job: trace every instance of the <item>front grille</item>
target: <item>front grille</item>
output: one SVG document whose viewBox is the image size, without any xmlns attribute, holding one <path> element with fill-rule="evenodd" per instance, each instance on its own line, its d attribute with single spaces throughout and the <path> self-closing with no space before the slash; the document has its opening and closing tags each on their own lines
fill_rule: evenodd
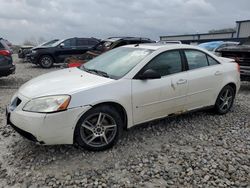
<svg viewBox="0 0 250 188">
<path fill-rule="evenodd" d="M 11 111 L 15 110 L 21 103 L 22 101 L 20 98 L 16 97 L 12 102 L 9 108 L 10 108 Z"/>
<path fill-rule="evenodd" d="M 16 104 L 16 108 L 20 103 L 21 105 L 22 100 L 21 99 L 17 97 Z"/>
</svg>

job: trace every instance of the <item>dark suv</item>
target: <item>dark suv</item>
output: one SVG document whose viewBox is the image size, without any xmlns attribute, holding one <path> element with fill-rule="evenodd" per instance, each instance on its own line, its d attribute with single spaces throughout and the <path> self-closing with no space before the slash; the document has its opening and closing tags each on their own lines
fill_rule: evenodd
<svg viewBox="0 0 250 188">
<path fill-rule="evenodd" d="M 15 71 L 15 64 L 14 66 L 12 58 L 11 54 L 11 50 L 7 44 L 6 43 L 4 39 L 0 38 L 0 77 L 5 76 L 7 76 L 14 73 Z"/>
<path fill-rule="evenodd" d="M 70 38 L 68 39 L 61 40 L 57 42 L 56 42 L 50 46 L 41 46 L 33 48 L 31 53 L 29 55 L 29 60 L 31 63 L 38 64 L 42 67 L 44 68 L 48 68 L 52 67 L 54 63 L 63 63 L 66 57 L 68 57 L 74 55 L 82 54 L 91 49 L 97 44 L 100 42 L 98 39 L 92 38 Z"/>
<path fill-rule="evenodd" d="M 67 57 L 63 66 L 64 67 L 68 68 L 69 67 L 77 67 L 107 51 L 112 50 L 112 49 L 126 45 L 136 44 L 147 43 L 154 43 L 156 42 L 148 38 L 134 37 L 110 37 L 104 40 L 103 40 L 90 50 L 83 54 L 79 56 L 73 56 L 68 58 Z"/>
</svg>

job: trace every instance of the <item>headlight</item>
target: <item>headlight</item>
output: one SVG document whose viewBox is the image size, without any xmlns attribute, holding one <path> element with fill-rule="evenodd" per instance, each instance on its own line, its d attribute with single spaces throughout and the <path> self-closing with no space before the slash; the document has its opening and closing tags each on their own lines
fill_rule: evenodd
<svg viewBox="0 0 250 188">
<path fill-rule="evenodd" d="M 33 99 L 26 103 L 24 107 L 23 108 L 24 111 L 34 112 L 43 113 L 59 112 L 60 111 L 66 110 L 70 102 L 71 97 L 68 95 L 59 95 L 55 96 L 50 96 L 37 98 Z"/>
<path fill-rule="evenodd" d="M 37 53 L 37 51 L 35 50 L 31 50 L 32 55 L 33 54 Z"/>
</svg>

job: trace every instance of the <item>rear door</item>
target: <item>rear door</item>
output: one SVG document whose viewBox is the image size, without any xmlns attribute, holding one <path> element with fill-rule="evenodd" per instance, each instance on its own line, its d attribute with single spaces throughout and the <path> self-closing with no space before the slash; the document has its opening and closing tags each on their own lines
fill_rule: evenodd
<svg viewBox="0 0 250 188">
<path fill-rule="evenodd" d="M 180 111 L 182 111 L 186 100 L 186 94 L 188 86 L 188 76 L 186 71 L 183 71 L 183 63 L 181 53 L 177 50 L 172 51 L 167 51 L 160 54 L 150 61 L 138 74 L 145 71 L 145 70 L 152 69 L 159 73 L 162 77 L 159 79 L 150 79 L 146 80 L 134 79 L 132 81 L 132 98 L 133 110 L 134 124 L 137 124 L 154 119 L 166 116 L 166 115 Z"/>
<path fill-rule="evenodd" d="M 72 39 L 68 39 L 62 42 L 61 45 L 63 42 L 64 46 L 60 46 L 60 44 L 56 47 L 55 52 L 55 56 L 58 60 L 59 62 L 63 62 L 65 58 L 76 54 L 76 39 L 74 38 L 70 38 Z"/>
<path fill-rule="evenodd" d="M 211 57 L 205 53 L 201 51 L 195 50 L 184 50 L 185 55 L 188 67 L 188 79 L 189 84 L 188 88 L 186 109 L 190 110 L 206 106 L 213 105 L 212 102 L 216 97 L 218 89 L 221 84 L 223 76 L 223 70 L 221 64 Z"/>
<path fill-rule="evenodd" d="M 80 55 L 81 54 L 82 54 L 91 49 L 93 49 L 91 48 L 95 45 L 92 45 L 90 41 L 92 39 L 82 38 L 77 38 L 76 41 L 76 54 Z"/>
</svg>

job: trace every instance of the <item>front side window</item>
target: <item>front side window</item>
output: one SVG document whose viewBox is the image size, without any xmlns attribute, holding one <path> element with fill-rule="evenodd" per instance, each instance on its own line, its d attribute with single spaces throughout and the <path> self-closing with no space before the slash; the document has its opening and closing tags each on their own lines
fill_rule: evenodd
<svg viewBox="0 0 250 188">
<path fill-rule="evenodd" d="M 64 47 L 67 47 L 65 48 L 75 46 L 74 41 L 74 39 L 69 39 L 67 40 L 66 40 L 62 43 L 64 43 Z"/>
<path fill-rule="evenodd" d="M 144 70 L 152 69 L 157 72 L 162 76 L 164 76 L 180 72 L 182 71 L 182 63 L 181 56 L 179 51 L 169 51 L 162 53 L 149 62 L 144 68 Z"/>
<path fill-rule="evenodd" d="M 190 70 L 191 70 L 204 67 L 208 66 L 208 63 L 207 58 L 205 53 L 195 50 L 185 50 L 184 52 L 186 57 L 189 69 Z"/>
<path fill-rule="evenodd" d="M 107 52 L 89 61 L 81 67 L 82 70 L 86 70 L 98 72 L 98 71 L 105 72 L 109 77 L 117 79 L 121 78 L 131 70 L 146 57 L 154 51 L 152 50 L 136 48 L 121 47 Z"/>
</svg>

